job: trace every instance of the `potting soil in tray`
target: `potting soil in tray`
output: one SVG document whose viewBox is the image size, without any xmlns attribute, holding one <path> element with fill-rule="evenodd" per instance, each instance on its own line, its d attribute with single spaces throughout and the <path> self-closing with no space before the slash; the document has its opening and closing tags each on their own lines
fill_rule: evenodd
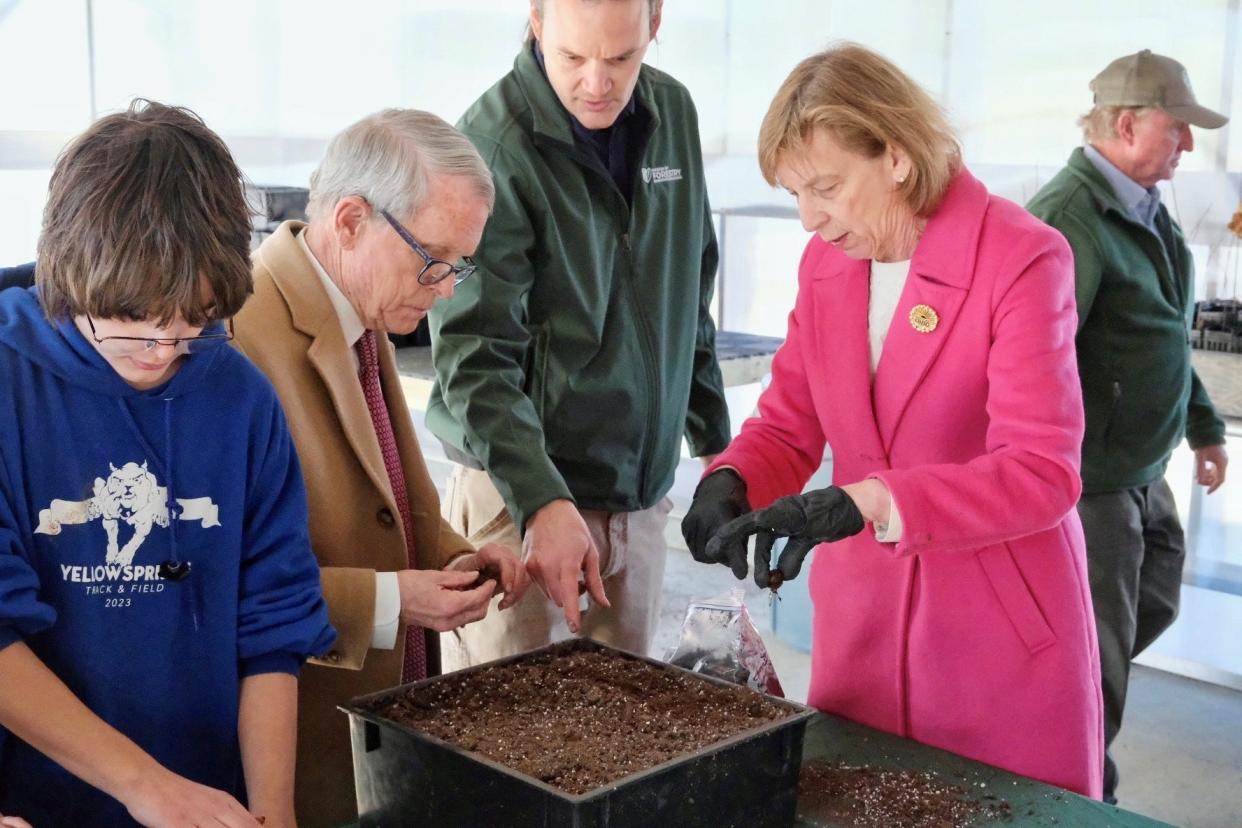
<svg viewBox="0 0 1242 828">
<path fill-rule="evenodd" d="M 939 781 L 935 774 L 900 769 L 842 765 L 820 760 L 804 762 L 800 773 L 798 787 L 801 813 L 834 825 L 855 828 L 958 828 L 1008 820 L 1013 810 L 1007 801 L 987 796 L 983 802 L 974 801 L 963 787 Z"/>
<path fill-rule="evenodd" d="M 525 659 L 443 677 L 377 704 L 373 709 L 377 715 L 434 736 L 536 778 L 572 794 L 579 794 L 797 712 L 747 688 L 721 686 L 672 668 L 664 669 L 620 653 L 588 651 L 564 654 L 542 653 Z"/>
</svg>

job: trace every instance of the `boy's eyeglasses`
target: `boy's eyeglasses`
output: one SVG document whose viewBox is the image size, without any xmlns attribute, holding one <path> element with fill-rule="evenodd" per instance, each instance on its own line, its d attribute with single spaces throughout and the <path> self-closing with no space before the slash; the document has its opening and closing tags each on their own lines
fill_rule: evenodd
<svg viewBox="0 0 1242 828">
<path fill-rule="evenodd" d="M 87 314 L 87 320 L 93 339 L 101 353 L 111 356 L 131 356 L 148 353 L 161 346 L 174 346 L 176 354 L 190 354 L 207 350 L 234 338 L 233 322 L 231 318 L 227 321 L 227 330 L 190 337 L 152 338 L 117 336 L 98 337 L 92 318 Z"/>
<path fill-rule="evenodd" d="M 417 277 L 417 281 L 424 286 L 434 286 L 450 276 L 454 277 L 453 285 L 455 287 L 476 272 L 477 266 L 470 257 L 462 257 L 462 265 L 454 265 L 446 261 L 432 257 L 396 219 L 386 210 L 379 210 L 381 214 L 409 247 L 413 249 L 424 261 L 424 265 Z"/>
</svg>

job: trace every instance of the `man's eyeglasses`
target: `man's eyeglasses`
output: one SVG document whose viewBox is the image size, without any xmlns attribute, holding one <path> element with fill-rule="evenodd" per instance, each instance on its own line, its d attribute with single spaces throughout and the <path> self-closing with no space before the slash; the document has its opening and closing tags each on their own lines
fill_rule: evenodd
<svg viewBox="0 0 1242 828">
<path fill-rule="evenodd" d="M 152 338 L 117 336 L 98 337 L 92 318 L 87 314 L 87 321 L 94 341 L 98 346 L 101 353 L 111 356 L 131 356 L 148 353 L 161 346 L 174 346 L 176 354 L 190 354 L 204 351 L 234 338 L 233 320 L 229 318 L 226 330 L 191 337 L 171 338 Z"/>
<path fill-rule="evenodd" d="M 379 210 L 381 214 L 404 241 L 423 259 L 425 263 L 416 280 L 424 286 L 434 286 L 450 276 L 454 278 L 453 285 L 456 286 L 472 275 L 478 268 L 471 257 L 462 257 L 463 264 L 455 265 L 443 260 L 432 257 L 396 219 L 387 210 Z"/>
</svg>

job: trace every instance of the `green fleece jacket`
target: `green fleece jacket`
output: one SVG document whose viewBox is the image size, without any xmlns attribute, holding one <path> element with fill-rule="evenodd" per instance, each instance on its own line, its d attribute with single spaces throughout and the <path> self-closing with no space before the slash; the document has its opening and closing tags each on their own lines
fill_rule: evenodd
<svg viewBox="0 0 1242 828">
<path fill-rule="evenodd" d="M 634 511 L 654 506 L 671 488 L 683 434 L 696 455 L 718 453 L 727 445 L 730 433 L 710 309 L 718 253 L 704 177 L 696 112 L 685 87 L 660 71 L 643 65 L 634 94 L 646 125 L 630 204 L 591 149 L 575 144 L 570 120 L 529 49 L 523 49 L 509 73 L 469 108 L 457 125 L 475 144 L 493 173 L 498 198 L 477 253 L 478 273 L 458 287 L 452 300 L 437 304 L 430 317 L 437 377 L 426 416 L 429 429 L 448 445 L 477 460 L 489 472 L 521 530 L 532 513 L 555 498 L 570 498 L 583 510 Z"/>
<path fill-rule="evenodd" d="M 1189 325 L 1193 311 L 1193 261 L 1180 227 L 1172 221 L 1164 204 L 1159 205 L 1156 223 L 1169 243 L 1130 216 L 1105 178 L 1078 147 L 1067 164 L 1027 205 L 1030 211 L 1066 236 L 1075 258 L 1078 315 L 1077 354 L 1087 420 L 1082 455 L 1083 493 L 1101 493 L 1145 485 L 1163 476 L 1171 452 L 1185 435 L 1194 449 L 1224 442 L 1224 427 L 1190 362 Z"/>
</svg>

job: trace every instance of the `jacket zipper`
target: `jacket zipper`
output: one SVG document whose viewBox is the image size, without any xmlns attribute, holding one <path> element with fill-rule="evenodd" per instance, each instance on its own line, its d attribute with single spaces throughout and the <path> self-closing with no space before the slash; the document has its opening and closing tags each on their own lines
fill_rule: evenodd
<svg viewBox="0 0 1242 828">
<path fill-rule="evenodd" d="M 653 439 L 657 425 L 655 413 L 656 406 L 660 398 L 657 378 L 651 362 L 655 349 L 648 323 L 638 300 L 637 288 L 632 278 L 633 270 L 631 235 L 627 231 L 621 238 L 626 257 L 627 271 L 624 278 L 633 308 L 633 313 L 640 336 L 642 347 L 641 358 L 648 383 L 649 393 L 646 408 L 646 428 L 643 437 L 643 447 L 640 457 L 641 463 L 638 472 L 638 494 L 641 502 L 647 500 L 647 479 Z"/>
<path fill-rule="evenodd" d="M 643 446 L 639 455 L 638 484 L 637 489 L 639 502 L 646 502 L 648 471 L 653 450 L 652 445 L 658 419 L 655 415 L 655 409 L 660 399 L 658 378 L 652 364 L 652 356 L 656 351 L 649 324 L 643 313 L 637 287 L 634 283 L 631 235 L 628 229 L 621 234 L 621 242 L 626 258 L 626 272 L 623 277 L 631 302 L 633 314 L 640 336 L 642 347 L 641 358 L 649 389 L 646 408 L 646 426 L 643 436 Z M 625 224 L 627 229 L 632 221 L 633 205 L 626 200 L 612 177 L 595 156 L 581 151 L 575 146 L 574 153 L 578 162 L 604 180 L 624 206 Z M 649 128 L 638 163 L 640 167 L 649 145 L 652 132 Z M 637 168 L 634 179 L 637 185 Z"/>
<path fill-rule="evenodd" d="M 1119 381 L 1115 380 L 1112 383 L 1110 407 L 1102 438 L 1106 451 L 1109 447 L 1110 439 L 1114 424 L 1121 394 L 1121 387 Z"/>
</svg>

